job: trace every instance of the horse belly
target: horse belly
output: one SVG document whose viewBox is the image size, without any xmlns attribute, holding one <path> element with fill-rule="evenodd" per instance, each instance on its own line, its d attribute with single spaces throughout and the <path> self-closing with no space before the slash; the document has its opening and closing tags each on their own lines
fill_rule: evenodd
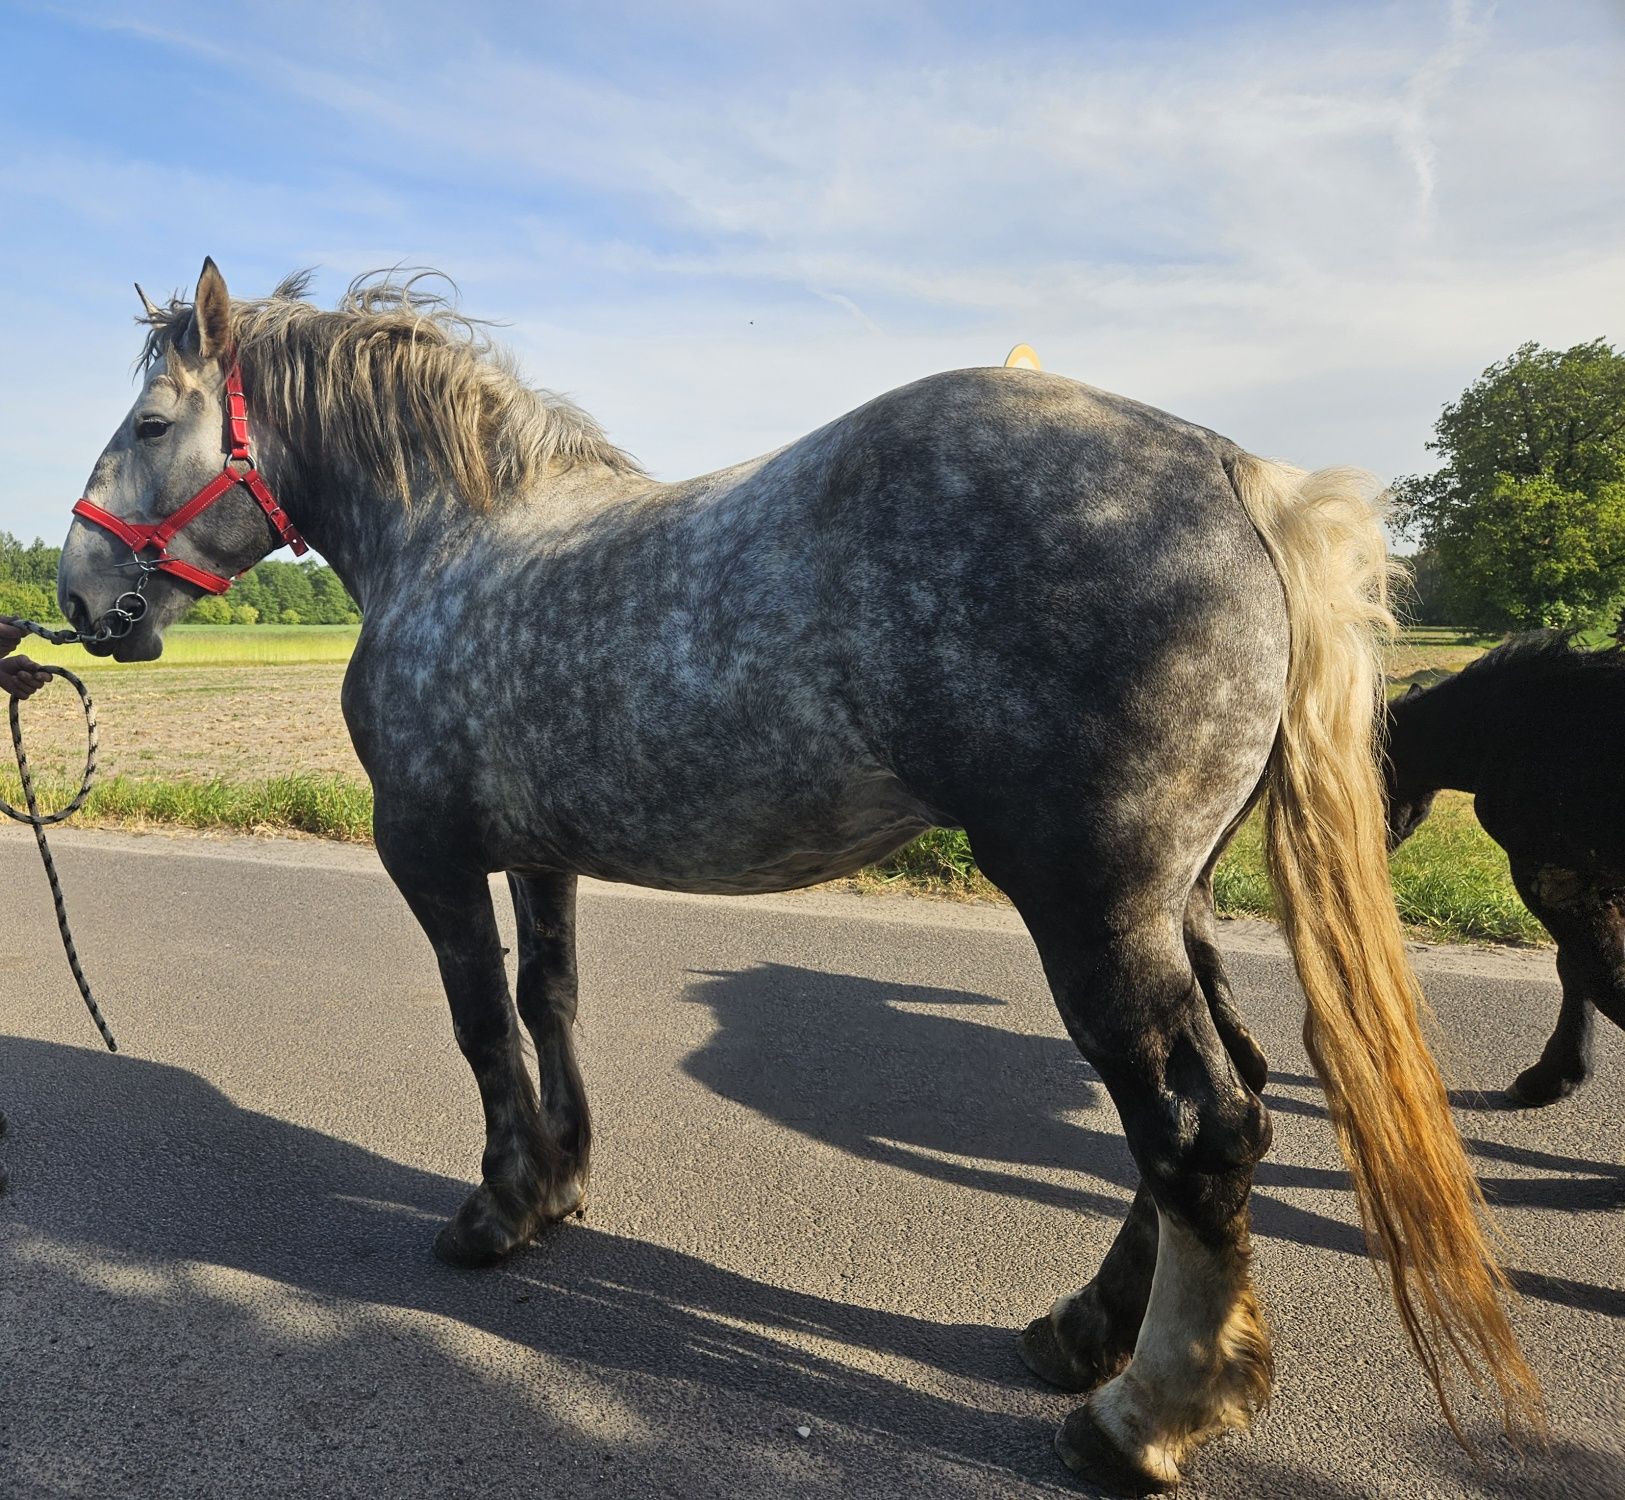
<svg viewBox="0 0 1625 1500">
<path fill-rule="evenodd" d="M 744 861 L 711 858 L 689 862 L 687 867 L 645 871 L 641 876 L 612 877 L 665 889 L 711 894 L 764 894 L 794 890 L 849 876 L 896 851 L 932 825 L 919 817 L 884 815 L 858 826 L 848 825 L 845 837 L 831 837 L 821 830 L 807 830 L 807 838 L 796 839 L 794 829 L 786 829 L 778 850 L 760 849 Z"/>
<path fill-rule="evenodd" d="M 689 769 L 669 778 L 635 777 L 549 778 L 530 814 L 509 822 L 494 862 L 511 869 L 532 863 L 566 868 L 597 878 L 673 891 L 725 894 L 769 893 L 796 889 L 847 876 L 895 851 L 935 823 L 930 811 L 890 773 L 875 771 L 840 777 L 808 776 L 808 766 L 749 764 L 748 760 L 708 778 Z"/>
</svg>

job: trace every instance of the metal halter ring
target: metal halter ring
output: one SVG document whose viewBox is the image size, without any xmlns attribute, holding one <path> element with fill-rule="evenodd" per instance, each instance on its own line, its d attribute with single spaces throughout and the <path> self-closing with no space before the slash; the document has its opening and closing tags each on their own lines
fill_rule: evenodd
<svg viewBox="0 0 1625 1500">
<path fill-rule="evenodd" d="M 147 602 L 143 596 L 132 591 L 128 591 L 119 596 L 112 607 L 96 622 L 93 640 L 100 641 L 121 639 L 129 634 L 134 625 L 146 612 Z M 126 608 L 126 601 L 131 601 L 134 607 Z"/>
</svg>

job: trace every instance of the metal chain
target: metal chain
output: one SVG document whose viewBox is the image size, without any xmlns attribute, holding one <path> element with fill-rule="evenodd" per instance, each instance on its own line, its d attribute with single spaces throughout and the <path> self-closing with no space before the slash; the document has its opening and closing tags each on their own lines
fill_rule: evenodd
<svg viewBox="0 0 1625 1500">
<path fill-rule="evenodd" d="M 9 717 L 12 739 L 27 810 L 22 813 L 0 797 L 0 812 L 33 828 L 52 893 L 59 928 L 71 972 L 92 1019 L 110 1051 L 118 1051 L 117 1044 L 85 978 L 68 921 L 65 900 L 54 860 L 44 832 L 46 826 L 66 820 L 82 807 L 91 790 L 97 768 L 98 748 L 97 723 L 93 703 L 80 677 L 64 667 L 39 666 L 41 672 L 67 680 L 77 691 L 85 712 L 87 732 L 87 758 L 79 791 L 63 809 L 41 815 L 21 733 L 20 700 L 14 696 L 10 698 Z M 0 620 L 55 644 L 76 643 L 97 638 L 74 630 L 51 630 L 19 617 L 0 615 Z"/>
</svg>

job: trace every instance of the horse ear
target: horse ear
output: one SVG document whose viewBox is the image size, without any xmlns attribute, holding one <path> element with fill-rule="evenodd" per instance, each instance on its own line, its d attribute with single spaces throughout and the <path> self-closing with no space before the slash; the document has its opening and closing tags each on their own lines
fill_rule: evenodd
<svg viewBox="0 0 1625 1500">
<path fill-rule="evenodd" d="M 222 358 L 230 345 L 230 299 L 224 279 L 211 257 L 205 257 L 194 297 L 194 313 L 192 333 L 196 341 L 196 351 L 201 359 Z"/>
<path fill-rule="evenodd" d="M 1424 690 L 1419 683 L 1412 682 L 1401 696 L 1401 701 L 1405 701 L 1422 694 Z"/>
</svg>

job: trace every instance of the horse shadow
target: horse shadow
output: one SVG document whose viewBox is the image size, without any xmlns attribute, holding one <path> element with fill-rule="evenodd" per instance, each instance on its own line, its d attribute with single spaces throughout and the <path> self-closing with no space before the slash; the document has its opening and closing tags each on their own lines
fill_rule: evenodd
<svg viewBox="0 0 1625 1500">
<path fill-rule="evenodd" d="M 935 1180 L 1116 1220 L 1123 1218 L 1139 1177 L 1109 1098 L 1095 1073 L 1066 1037 L 1022 1033 L 992 1022 L 1008 1007 L 994 997 L 944 988 L 894 983 L 765 962 L 741 971 L 696 971 L 686 999 L 711 1011 L 717 1029 L 683 1064 L 685 1072 L 717 1094 L 855 1157 L 916 1172 Z M 1616 1205 L 1625 1183 L 1621 1168 L 1466 1137 L 1468 1151 L 1483 1161 L 1538 1168 L 1550 1176 L 1479 1176 L 1492 1203 L 1559 1213 Z M 1354 1256 L 1367 1254 L 1358 1226 L 1274 1196 L 1281 1189 L 1349 1190 L 1346 1171 L 1264 1159 L 1256 1168 L 1251 1218 L 1254 1234 Z M 1514 1272 L 1519 1288 L 1532 1297 L 1625 1318 L 1625 1292 L 1541 1273 Z M 1316 1078 L 1274 1071 L 1265 1098 L 1272 1111 L 1326 1118 Z"/>
<path fill-rule="evenodd" d="M 1049 1454 L 1049 1434 L 1073 1399 L 1035 1388 L 1016 1362 L 1008 1328 L 933 1321 L 772 1285 L 678 1250 L 582 1225 L 561 1226 L 500 1270 L 472 1275 L 442 1268 L 427 1251 L 433 1229 L 456 1208 L 468 1184 L 236 1104 L 197 1075 L 167 1065 L 28 1040 L 0 1038 L 0 1081 L 14 1124 L 3 1151 L 14 1179 L 0 1206 L 0 1288 L 57 1307 L 77 1262 L 89 1266 L 78 1289 L 110 1326 L 132 1316 L 114 1287 L 139 1272 L 175 1278 L 187 1319 L 228 1316 L 199 1310 L 198 1266 L 241 1272 L 324 1306 L 358 1306 L 412 1321 L 349 1320 L 323 1365 L 404 1382 L 415 1400 L 410 1431 L 382 1421 L 378 1436 L 431 1453 L 469 1450 L 468 1427 L 502 1432 L 508 1462 L 534 1466 L 558 1495 L 619 1492 L 614 1473 L 630 1463 L 677 1494 L 717 1493 L 716 1443 L 694 1440 L 688 1425 L 723 1426 L 738 1492 L 779 1481 L 799 1452 L 793 1432 L 739 1432 L 740 1413 L 795 1411 L 895 1455 L 929 1455 L 934 1466 L 896 1494 L 1074 1493 Z M 999 1025 L 1003 1002 L 965 991 L 890 984 L 787 966 L 700 974 L 687 998 L 710 1009 L 717 1026 L 683 1068 L 717 1094 L 854 1155 L 994 1194 L 1019 1195 L 1114 1220 L 1123 1213 L 1137 1178 L 1108 1096 L 1068 1041 Z M 643 1418 L 641 1441 L 572 1421 L 519 1382 L 476 1370 L 420 1326 L 428 1319 L 467 1326 L 554 1367 L 585 1372 Z M 230 1369 L 211 1371 L 220 1405 L 295 1411 L 307 1424 L 325 1420 L 323 1403 L 284 1389 L 301 1380 L 274 1320 L 232 1320 Z M 1354 1226 L 1272 1199 L 1272 1186 L 1338 1186 L 1342 1173 L 1265 1163 L 1254 1213 L 1257 1233 L 1357 1255 L 1364 1249 Z M 1530 1295 L 1625 1317 L 1625 1296 L 1548 1276 L 1523 1285 Z M 858 1493 L 873 1479 L 825 1469 L 812 1491 Z M 1286 1073 L 1270 1100 L 1317 1112 L 1322 1107 L 1280 1092 L 1313 1081 Z M 465 1493 L 438 1480 L 423 1493 Z"/>
<path fill-rule="evenodd" d="M 687 1411 L 706 1434 L 719 1421 L 741 1494 L 769 1484 L 803 1453 L 792 1430 L 728 1431 L 764 1410 L 846 1428 L 871 1448 L 931 1456 L 930 1493 L 1073 1493 L 1050 1452 L 1050 1436 L 1069 1399 L 1036 1387 L 1020 1368 L 1009 1328 L 934 1322 L 776 1286 L 666 1247 L 574 1223 L 552 1227 L 534 1249 L 489 1272 L 450 1271 L 429 1254 L 431 1234 L 466 1194 L 468 1183 L 392 1160 L 322 1132 L 239 1106 L 198 1076 L 167 1064 L 0 1036 L 0 1079 L 11 1122 L 0 1148 L 12 1171 L 9 1191 L 0 1198 L 0 1286 L 16 1294 L 15 1308 L 56 1309 L 84 1298 L 85 1319 L 115 1328 L 138 1316 L 141 1298 L 170 1298 L 188 1321 L 230 1320 L 231 1358 L 210 1366 L 210 1413 L 283 1402 L 306 1421 L 350 1370 L 373 1387 L 403 1377 L 416 1398 L 408 1429 L 393 1432 L 409 1451 L 470 1454 L 469 1427 L 500 1432 L 510 1464 L 531 1463 L 549 1493 L 718 1493 L 716 1444 L 685 1429 Z M 522 1382 L 468 1367 L 419 1316 L 459 1323 L 584 1377 L 634 1414 L 625 1423 L 644 1443 L 569 1421 Z M 345 1317 L 342 1338 L 295 1377 L 299 1340 L 280 1331 L 277 1318 L 233 1317 L 241 1291 L 214 1307 L 200 1267 L 257 1277 L 314 1308 L 366 1307 L 412 1321 Z M 52 1383 L 17 1364 L 7 1382 L 20 1392 Z M 27 1457 L 0 1413 L 0 1450 Z M 278 1382 L 298 1378 L 315 1386 L 297 1401 Z M 637 1480 L 617 1485 L 610 1471 L 635 1460 Z M 441 1472 L 429 1494 L 463 1493 Z M 883 1373 L 887 1359 L 907 1361 L 906 1379 Z M 825 1474 L 833 1493 L 864 1481 Z M 149 1287 L 138 1297 L 108 1292 L 126 1283 Z"/>
</svg>

